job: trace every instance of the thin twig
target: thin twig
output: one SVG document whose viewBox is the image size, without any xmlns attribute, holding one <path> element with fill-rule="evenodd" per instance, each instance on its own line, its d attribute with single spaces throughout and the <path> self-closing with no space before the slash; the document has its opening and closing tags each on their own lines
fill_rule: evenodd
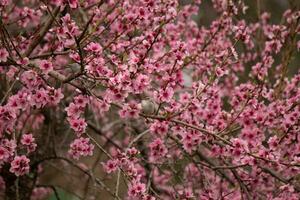
<svg viewBox="0 0 300 200">
<path fill-rule="evenodd" d="M 24 54 L 25 57 L 29 57 L 30 55 L 36 47 L 44 37 L 50 28 L 54 20 L 54 19 L 51 15 L 45 23 L 43 27 L 38 34 L 33 40 L 26 52 Z M 60 10 L 60 7 L 56 7 L 53 12 L 53 16 L 57 16 Z"/>
</svg>

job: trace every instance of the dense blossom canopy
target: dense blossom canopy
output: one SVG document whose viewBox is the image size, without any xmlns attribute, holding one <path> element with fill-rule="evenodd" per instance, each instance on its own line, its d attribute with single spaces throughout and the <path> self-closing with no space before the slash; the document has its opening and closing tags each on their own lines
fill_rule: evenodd
<svg viewBox="0 0 300 200">
<path fill-rule="evenodd" d="M 207 26 L 196 21 L 203 2 L 196 0 L 185 1 L 169 0 L 0 0 L 0 173 L 0 194 L 7 199 L 43 199 L 52 194 L 59 200 L 58 188 L 64 189 L 71 179 L 78 184 L 70 192 L 80 199 L 125 199 L 140 200 L 169 199 L 192 200 L 243 199 L 252 200 L 257 199 L 296 200 L 300 199 L 300 86 L 300 73 L 294 61 L 300 47 L 300 12 L 296 1 L 291 1 L 288 9 L 284 12 L 280 23 L 273 23 L 270 14 L 260 9 L 258 0 L 256 14 L 251 21 L 247 19 L 248 5 L 241 0 L 211 0 L 214 16 Z M 49 182 L 49 175 L 54 169 L 63 171 L 65 179 L 56 182 Z M 76 190 L 85 184 L 84 193 Z"/>
</svg>

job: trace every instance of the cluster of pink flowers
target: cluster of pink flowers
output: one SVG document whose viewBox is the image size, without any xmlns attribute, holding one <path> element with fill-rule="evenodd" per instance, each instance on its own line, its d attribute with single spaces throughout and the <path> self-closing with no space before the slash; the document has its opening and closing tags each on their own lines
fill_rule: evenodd
<svg viewBox="0 0 300 200">
<path fill-rule="evenodd" d="M 139 116 L 140 111 L 141 109 L 141 105 L 136 103 L 132 101 L 132 102 L 129 103 L 124 105 L 122 109 L 119 112 L 120 117 L 123 118 L 138 118 Z"/>
<path fill-rule="evenodd" d="M 11 140 L 5 139 L 1 141 L 0 156 L 0 161 L 1 159 L 0 164 L 2 165 L 6 162 L 11 161 L 9 160 L 13 157 L 15 149 L 16 149 L 16 144 L 14 140 Z"/>
<path fill-rule="evenodd" d="M 112 173 L 118 170 L 122 171 L 127 177 L 128 181 L 129 181 L 128 192 L 128 196 L 133 199 L 151 200 L 155 199 L 154 197 L 148 194 L 147 195 L 146 185 L 144 182 L 145 180 L 143 179 L 141 170 L 143 170 L 139 164 L 138 165 L 138 160 L 137 158 L 140 153 L 136 148 L 130 148 L 126 150 L 126 153 L 116 152 L 116 155 L 105 163 L 103 164 L 104 168 L 104 170 L 108 173 Z"/>
<path fill-rule="evenodd" d="M 1 48 L 0 51 L 0 61 L 5 62 L 7 61 L 7 56 L 8 58 L 9 54 L 5 48 Z"/>
<path fill-rule="evenodd" d="M 78 136 L 85 132 L 87 124 L 84 118 L 83 118 L 79 116 L 83 113 L 88 102 L 88 98 L 84 96 L 81 95 L 74 98 L 74 102 L 70 103 L 70 104 L 66 109 L 68 118 L 67 119 L 70 124 L 70 126 L 75 132 Z"/>
<path fill-rule="evenodd" d="M 69 153 L 73 158 L 78 160 L 80 156 L 88 156 L 93 154 L 94 145 L 89 143 L 89 138 L 85 138 L 79 137 L 81 138 L 76 139 L 70 144 L 70 148 Z"/>
<path fill-rule="evenodd" d="M 37 146 L 36 142 L 35 144 L 35 139 L 32 134 L 24 134 L 23 136 L 22 134 L 21 144 L 25 146 L 27 150 L 28 154 L 30 152 L 34 152 Z"/>
<path fill-rule="evenodd" d="M 291 0 L 288 10 L 282 12 L 282 18 L 278 19 L 263 10 L 263 0 L 247 5 L 245 1 L 222 0 L 203 1 L 199 0 L 180 1 L 176 0 L 54 0 L 44 1 L 28 0 L 24 1 L 0 0 L 1 23 L 0 58 L 0 196 L 6 195 L 9 199 L 41 199 L 52 193 L 57 196 L 56 186 L 44 182 L 54 170 L 66 171 L 66 179 L 60 183 L 60 188 L 76 180 L 83 184 L 71 190 L 82 199 L 98 198 L 95 190 L 107 193 L 114 199 L 150 200 L 159 199 L 201 200 L 218 199 L 246 200 L 270 199 L 283 200 L 300 198 L 300 184 L 299 180 L 300 166 L 300 72 L 298 68 L 300 44 L 300 8 Z M 86 179 L 72 175 L 73 169 L 83 173 Z M 77 192 L 84 183 L 85 193 Z M 205 8 L 211 9 L 211 14 L 206 12 Z M 121 192 L 121 188 L 126 188 L 127 192 Z M 257 13 L 253 19 L 248 16 Z M 203 20 L 209 23 L 204 25 Z"/>
<path fill-rule="evenodd" d="M 162 158 L 166 156 L 167 152 L 167 148 L 165 146 L 163 142 L 160 138 L 155 139 L 153 142 L 152 141 L 149 145 L 150 151 L 150 156 L 149 160 L 152 161 L 150 160 L 154 161 L 158 161 Z"/>
<path fill-rule="evenodd" d="M 23 155 L 21 156 L 16 156 L 11 163 L 11 165 L 10 172 L 14 173 L 16 176 L 20 176 L 28 173 L 29 171 L 29 164 L 30 160 L 25 156 Z"/>
</svg>

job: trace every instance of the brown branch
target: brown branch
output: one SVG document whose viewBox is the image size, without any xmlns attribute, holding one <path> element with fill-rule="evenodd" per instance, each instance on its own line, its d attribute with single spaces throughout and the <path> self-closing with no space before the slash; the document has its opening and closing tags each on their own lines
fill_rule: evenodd
<svg viewBox="0 0 300 200">
<path fill-rule="evenodd" d="M 28 58 L 32 60 L 35 59 L 41 59 L 50 57 L 55 56 L 61 55 L 65 55 L 70 53 L 70 50 L 66 50 L 68 51 L 56 52 L 50 52 L 37 55 L 31 56 Z"/>
<path fill-rule="evenodd" d="M 122 147 L 121 147 L 116 143 L 105 135 L 101 130 L 96 127 L 97 126 L 90 122 L 87 122 L 89 128 L 93 130 L 94 132 L 103 137 L 107 140 L 107 142 L 113 145 L 119 149 L 122 149 Z"/>
<path fill-rule="evenodd" d="M 200 164 L 204 166 L 213 170 L 227 181 L 230 185 L 234 186 L 235 185 L 234 181 L 232 181 L 230 177 L 221 169 L 215 169 L 213 168 L 217 166 L 212 162 L 212 161 L 200 152 L 198 151 L 196 151 L 196 155 L 202 160 L 204 161 L 205 163 L 200 162 L 196 161 L 182 146 L 180 140 L 175 137 L 171 135 L 168 135 L 178 146 L 184 153 L 190 161 L 191 160 L 197 167 L 199 163 Z M 199 170 L 201 171 L 200 168 Z"/>
<path fill-rule="evenodd" d="M 284 178 L 277 174 L 273 171 L 270 169 L 265 167 L 259 166 L 262 170 L 263 171 L 268 174 L 275 178 L 276 179 L 285 184 L 289 184 L 292 185 L 297 192 L 300 192 L 300 188 L 290 183 L 290 181 Z"/>
<path fill-rule="evenodd" d="M 44 37 L 50 28 L 55 18 L 51 16 L 50 16 L 38 34 L 33 40 L 26 52 L 24 54 L 25 57 L 29 57 L 30 55 L 36 47 Z M 60 10 L 60 7 L 56 7 L 53 12 L 53 16 L 57 16 Z"/>
</svg>

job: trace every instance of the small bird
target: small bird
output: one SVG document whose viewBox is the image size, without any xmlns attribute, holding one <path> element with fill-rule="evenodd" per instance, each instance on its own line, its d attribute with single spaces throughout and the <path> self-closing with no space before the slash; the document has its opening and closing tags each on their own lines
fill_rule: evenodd
<svg viewBox="0 0 300 200">
<path fill-rule="evenodd" d="M 156 110 L 157 112 L 158 106 L 156 103 L 149 99 L 145 99 L 147 100 L 142 100 L 141 104 L 143 113 L 146 114 L 155 114 Z"/>
</svg>

